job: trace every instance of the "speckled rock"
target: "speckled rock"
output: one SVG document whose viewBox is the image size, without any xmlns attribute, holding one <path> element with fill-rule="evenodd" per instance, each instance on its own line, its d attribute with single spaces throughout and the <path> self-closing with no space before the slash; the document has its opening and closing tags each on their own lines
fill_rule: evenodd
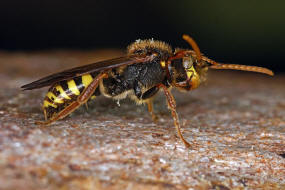
<svg viewBox="0 0 285 190">
<path fill-rule="evenodd" d="M 67 118 L 47 127 L 34 125 L 35 121 L 44 119 L 41 109 L 42 100 L 47 89 L 21 92 L 20 86 L 37 78 L 63 69 L 120 55 L 119 51 L 93 51 L 88 52 L 72 51 L 55 51 L 51 52 L 25 53 L 14 53 L 0 52 L 0 177 L 0 189 L 136 189 L 254 189 L 258 188 L 271 189 L 285 189 L 285 75 L 279 75 L 272 77 L 254 73 L 219 71 L 209 73 L 208 82 L 196 90 L 189 93 L 183 93 L 173 90 L 177 103 L 177 107 L 184 135 L 189 142 L 193 144 L 192 149 L 187 149 L 176 135 L 171 116 L 168 110 L 162 92 L 156 97 L 154 108 L 159 117 L 158 123 L 154 125 L 145 106 L 136 106 L 133 102 L 126 100 L 121 101 L 119 107 L 116 101 L 101 97 L 89 103 L 89 109 L 82 107 Z"/>
</svg>

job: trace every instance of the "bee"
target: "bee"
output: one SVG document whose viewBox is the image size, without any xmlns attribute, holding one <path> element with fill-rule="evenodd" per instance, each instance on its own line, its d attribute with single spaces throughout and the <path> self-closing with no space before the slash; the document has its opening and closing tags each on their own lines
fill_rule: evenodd
<svg viewBox="0 0 285 190">
<path fill-rule="evenodd" d="M 153 111 L 153 97 L 157 94 L 160 89 L 164 92 L 178 135 L 187 148 L 191 144 L 187 142 L 181 133 L 179 119 L 176 109 L 176 103 L 174 98 L 170 91 L 171 87 L 177 88 L 181 91 L 189 91 L 197 88 L 206 78 L 206 73 L 208 69 L 228 69 L 258 72 L 273 76 L 273 72 L 265 68 L 253 66 L 230 64 L 224 64 L 216 62 L 202 55 L 198 46 L 194 40 L 188 35 L 183 35 L 182 38 L 189 43 L 192 49 L 178 49 L 173 50 L 170 45 L 162 41 L 148 40 L 138 40 L 128 46 L 126 55 L 122 57 L 102 61 L 70 69 L 54 74 L 48 76 L 33 82 L 22 86 L 23 90 L 31 90 L 51 85 L 44 99 L 42 108 L 45 116 L 45 121 L 36 123 L 43 125 L 48 125 L 67 116 L 89 100 L 97 97 L 100 95 L 118 100 L 128 97 L 135 101 L 138 104 L 146 104 L 153 120 L 157 118 Z"/>
</svg>

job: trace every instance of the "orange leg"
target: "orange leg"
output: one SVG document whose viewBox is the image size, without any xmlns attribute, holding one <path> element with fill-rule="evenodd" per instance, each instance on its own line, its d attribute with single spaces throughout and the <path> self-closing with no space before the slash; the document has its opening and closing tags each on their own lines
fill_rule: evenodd
<svg viewBox="0 0 285 190">
<path fill-rule="evenodd" d="M 85 105 L 87 111 L 88 109 L 88 103 L 86 101 Z"/>
<path fill-rule="evenodd" d="M 48 125 L 60 119 L 62 119 L 74 111 L 80 106 L 83 104 L 85 104 L 91 96 L 92 96 L 99 84 L 99 83 L 102 79 L 107 77 L 107 74 L 105 73 L 98 75 L 90 84 L 87 88 L 86 87 L 80 96 L 79 95 L 75 102 L 73 102 L 61 111 L 48 120 L 44 122 L 36 122 L 36 124 L 44 125 Z"/>
<path fill-rule="evenodd" d="M 176 103 L 174 98 L 171 93 L 165 85 L 161 84 L 158 86 L 163 88 L 161 89 L 163 89 L 167 100 L 168 106 L 168 107 L 171 111 L 172 116 L 174 121 L 174 124 L 176 128 L 178 135 L 182 141 L 185 145 L 186 147 L 190 147 L 191 146 L 184 138 L 182 134 L 180 129 L 180 125 L 178 115 L 176 111 Z"/>
<path fill-rule="evenodd" d="M 151 98 L 147 100 L 147 102 L 148 110 L 152 117 L 153 122 L 155 122 L 156 123 L 158 118 L 155 114 L 153 110 L 153 101 Z"/>
</svg>

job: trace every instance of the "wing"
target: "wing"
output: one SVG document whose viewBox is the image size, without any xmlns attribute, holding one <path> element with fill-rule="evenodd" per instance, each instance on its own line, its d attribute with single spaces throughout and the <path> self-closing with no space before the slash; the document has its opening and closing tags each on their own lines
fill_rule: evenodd
<svg viewBox="0 0 285 190">
<path fill-rule="evenodd" d="M 22 86 L 23 90 L 30 90 L 40 88 L 54 84 L 63 80 L 67 80 L 72 78 L 76 76 L 80 76 L 88 73 L 102 71 L 110 70 L 110 69 L 126 65 L 131 65 L 131 64 L 147 62 L 152 61 L 155 57 L 157 55 L 151 54 L 153 55 L 146 55 L 142 56 L 134 55 L 116 58 L 102 61 L 86 65 L 66 70 L 65 70 L 61 72 L 50 75 L 33 82 Z"/>
</svg>

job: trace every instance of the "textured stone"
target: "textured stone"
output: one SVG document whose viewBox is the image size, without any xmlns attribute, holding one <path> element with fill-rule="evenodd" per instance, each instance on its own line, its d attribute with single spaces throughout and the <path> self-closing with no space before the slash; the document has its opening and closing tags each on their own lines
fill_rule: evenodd
<svg viewBox="0 0 285 190">
<path fill-rule="evenodd" d="M 171 116 L 168 110 L 162 92 L 156 97 L 154 108 L 159 117 L 158 123 L 154 125 L 145 106 L 136 106 L 133 102 L 126 100 L 120 101 L 120 108 L 116 101 L 102 97 L 90 102 L 88 111 L 84 106 L 65 119 L 47 127 L 34 125 L 35 120 L 44 120 L 40 105 L 48 88 L 38 90 L 21 92 L 19 87 L 24 84 L 47 74 L 78 65 L 120 55 L 119 51 L 96 51 L 92 52 L 68 51 L 54 51 L 52 52 L 24 53 L 14 53 L 0 52 L 0 189 L 147 189 L 241 189 L 245 188 L 254 189 L 258 188 L 277 189 L 285 189 L 285 75 L 279 75 L 272 77 L 253 73 L 222 71 L 214 71 L 209 74 L 207 83 L 196 90 L 188 93 L 183 93 L 173 90 L 184 135 L 189 142 L 193 144 L 193 149 L 187 149 L 176 135 Z"/>
</svg>

